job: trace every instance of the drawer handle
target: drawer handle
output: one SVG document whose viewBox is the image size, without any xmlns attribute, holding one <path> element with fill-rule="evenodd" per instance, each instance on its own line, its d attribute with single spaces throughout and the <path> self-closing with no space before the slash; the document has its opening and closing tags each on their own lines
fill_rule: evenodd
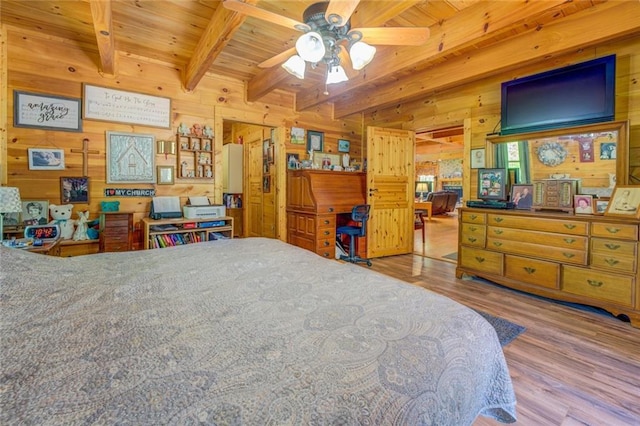
<svg viewBox="0 0 640 426">
<path fill-rule="evenodd" d="M 575 255 L 571 253 L 563 253 L 564 256 L 569 259 L 573 258 Z"/>
<path fill-rule="evenodd" d="M 469 217 L 473 220 L 474 220 L 478 218 L 478 216 L 474 214 L 473 214 Z"/>
<path fill-rule="evenodd" d="M 325 248 L 327 246 L 329 246 L 329 242 L 327 241 L 325 241 L 324 244 Z"/>
<path fill-rule="evenodd" d="M 575 242 L 577 240 L 570 238 L 565 238 L 564 240 L 566 243 L 571 244 Z"/>
<path fill-rule="evenodd" d="M 475 258 L 479 263 L 483 263 L 485 260 L 485 258 L 477 256 Z"/>
<path fill-rule="evenodd" d="M 612 258 L 610 259 L 604 259 L 604 260 L 608 265 L 613 266 L 618 264 L 620 262 L 617 260 Z"/>
<path fill-rule="evenodd" d="M 324 235 L 330 235 L 331 232 L 327 230 L 325 232 L 324 230 Z"/>
<path fill-rule="evenodd" d="M 329 207 L 328 211 L 331 212 L 335 211 L 334 210 L 334 208 L 333 207 Z"/>
<path fill-rule="evenodd" d="M 536 271 L 536 269 L 531 267 L 523 267 L 524 271 L 528 273 L 529 274 L 534 274 Z"/>
<path fill-rule="evenodd" d="M 619 228 L 607 227 L 606 230 L 611 233 L 614 234 L 618 233 L 620 230 Z"/>
<path fill-rule="evenodd" d="M 501 247 L 502 245 L 502 243 L 500 242 L 494 242 L 493 245 L 497 247 Z"/>
<path fill-rule="evenodd" d="M 324 258 L 325 257 L 329 257 L 329 253 L 325 253 L 327 252 L 323 253 Z"/>
<path fill-rule="evenodd" d="M 467 238 L 469 242 L 473 243 L 477 241 L 477 239 L 473 237 L 469 237 Z"/>
<path fill-rule="evenodd" d="M 576 228 L 576 225 L 572 224 L 564 224 L 565 228 L 569 229 L 571 230 Z"/>
<path fill-rule="evenodd" d="M 621 245 L 611 243 L 608 243 L 604 246 L 611 250 L 616 250 L 621 247 L 619 246 Z"/>
<path fill-rule="evenodd" d="M 324 222 L 325 226 L 326 225 L 330 223 L 330 221 L 325 219 Z"/>
<path fill-rule="evenodd" d="M 475 227 L 471 227 L 468 229 L 472 232 L 474 232 L 478 229 Z"/>
<path fill-rule="evenodd" d="M 494 217 L 494 221 L 499 223 L 503 221 L 504 219 L 500 217 L 496 217 L 495 219 Z"/>
<path fill-rule="evenodd" d="M 494 232 L 495 234 L 499 235 L 503 234 L 504 231 L 500 229 L 495 229 Z"/>
<path fill-rule="evenodd" d="M 595 280 L 587 279 L 588 284 L 591 286 L 595 287 L 599 287 L 603 286 L 604 282 Z"/>
</svg>

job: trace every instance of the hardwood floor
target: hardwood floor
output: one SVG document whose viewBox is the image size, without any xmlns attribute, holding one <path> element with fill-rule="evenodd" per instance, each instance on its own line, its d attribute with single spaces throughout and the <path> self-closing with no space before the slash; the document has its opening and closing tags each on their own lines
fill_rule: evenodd
<svg viewBox="0 0 640 426">
<path fill-rule="evenodd" d="M 525 326 L 527 330 L 504 349 L 517 397 L 518 425 L 588 425 L 595 426 L 640 425 L 640 330 L 607 314 L 594 309 L 582 309 L 515 291 L 484 281 L 455 278 L 455 264 L 441 259 L 442 255 L 456 251 L 456 238 L 446 237 L 446 228 L 458 219 L 453 218 L 437 218 L 426 230 L 427 240 L 422 248 L 420 229 L 416 231 L 416 249 L 414 254 L 374 259 L 372 269 L 447 296 L 462 303 Z M 473 425 L 479 426 L 500 424 L 480 416 Z M 422 257 L 422 253 L 435 258 Z"/>
</svg>

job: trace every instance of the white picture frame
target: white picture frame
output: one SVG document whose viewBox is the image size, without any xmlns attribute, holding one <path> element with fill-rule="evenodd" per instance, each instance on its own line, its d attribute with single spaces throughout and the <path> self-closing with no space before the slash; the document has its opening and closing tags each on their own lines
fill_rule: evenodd
<svg viewBox="0 0 640 426">
<path fill-rule="evenodd" d="M 106 132 L 106 183 L 156 183 L 155 150 L 156 145 L 154 135 L 150 134 L 144 134 L 109 131 Z"/>
<path fill-rule="evenodd" d="M 485 153 L 485 148 L 478 148 L 476 149 L 471 149 L 471 157 L 470 168 L 475 169 L 486 168 Z"/>
<path fill-rule="evenodd" d="M 63 149 L 35 148 L 28 148 L 28 154 L 29 170 L 65 170 L 65 158 Z"/>
<path fill-rule="evenodd" d="M 82 132 L 81 107 L 81 103 L 80 99 L 60 96 L 26 92 L 14 90 L 14 127 L 19 127 L 58 131 Z"/>
</svg>

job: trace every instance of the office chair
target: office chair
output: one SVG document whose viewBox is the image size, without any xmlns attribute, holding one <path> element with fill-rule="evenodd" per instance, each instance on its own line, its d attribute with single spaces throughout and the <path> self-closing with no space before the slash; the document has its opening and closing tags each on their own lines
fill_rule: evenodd
<svg viewBox="0 0 640 426">
<path fill-rule="evenodd" d="M 359 226 L 342 226 L 338 227 L 336 233 L 339 235 L 344 234 L 349 236 L 349 256 L 341 255 L 339 259 L 354 263 L 362 262 L 366 263 L 369 268 L 372 264 L 369 259 L 364 259 L 356 255 L 355 250 L 356 238 L 366 236 L 366 223 L 369 217 L 370 205 L 365 204 L 363 205 L 357 205 L 353 207 L 351 217 L 352 221 L 361 223 Z"/>
</svg>

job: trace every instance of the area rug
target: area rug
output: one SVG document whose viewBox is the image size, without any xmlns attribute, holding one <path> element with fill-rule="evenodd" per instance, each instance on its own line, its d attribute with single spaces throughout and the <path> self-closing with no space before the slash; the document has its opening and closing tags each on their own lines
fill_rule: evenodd
<svg viewBox="0 0 640 426">
<path fill-rule="evenodd" d="M 495 329 L 502 347 L 506 346 L 527 329 L 525 327 L 511 322 L 505 319 L 474 309 L 479 314 L 485 318 Z"/>
<path fill-rule="evenodd" d="M 443 258 L 451 260 L 457 261 L 458 255 L 457 251 L 443 256 L 441 257 Z"/>
</svg>

